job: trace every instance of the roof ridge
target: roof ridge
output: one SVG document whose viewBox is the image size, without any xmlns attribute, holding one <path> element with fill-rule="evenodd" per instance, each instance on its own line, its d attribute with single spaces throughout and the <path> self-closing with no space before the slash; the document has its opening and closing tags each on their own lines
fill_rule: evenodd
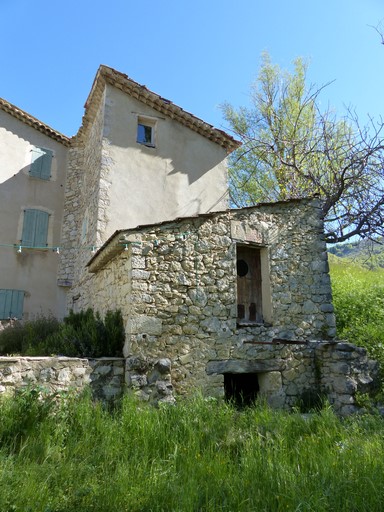
<svg viewBox="0 0 384 512">
<path fill-rule="evenodd" d="M 150 90 L 144 85 L 138 83 L 123 73 L 105 65 L 100 65 L 96 75 L 90 92 L 85 105 L 86 112 L 83 117 L 83 123 L 79 131 L 80 137 L 89 123 L 89 114 L 92 115 L 92 102 L 100 95 L 102 83 L 107 83 L 118 88 L 147 105 L 170 118 L 175 120 L 194 131 L 225 148 L 229 154 L 242 144 L 223 130 L 217 128 L 178 106 L 171 101 Z"/>
</svg>

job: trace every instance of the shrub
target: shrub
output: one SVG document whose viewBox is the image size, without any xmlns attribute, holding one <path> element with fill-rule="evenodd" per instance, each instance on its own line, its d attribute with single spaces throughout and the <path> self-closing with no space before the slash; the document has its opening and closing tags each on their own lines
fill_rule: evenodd
<svg viewBox="0 0 384 512">
<path fill-rule="evenodd" d="M 59 332 L 60 326 L 60 322 L 52 316 L 47 317 L 39 316 L 35 320 L 26 322 L 25 323 L 17 322 L 12 326 L 8 327 L 0 332 L 0 355 L 19 354 L 28 354 L 34 347 L 38 345 L 44 340 L 50 336 L 54 336 Z"/>
<path fill-rule="evenodd" d="M 5 355 L 18 353 L 22 355 L 37 356 L 61 355 L 72 357 L 121 357 L 125 336 L 122 316 L 120 311 L 107 311 L 103 321 L 98 313 L 94 314 L 92 308 L 78 313 L 71 311 L 62 323 L 52 317 L 41 317 L 23 324 L 19 323 L 12 327 L 6 329 L 0 333 L 0 354 Z"/>
</svg>

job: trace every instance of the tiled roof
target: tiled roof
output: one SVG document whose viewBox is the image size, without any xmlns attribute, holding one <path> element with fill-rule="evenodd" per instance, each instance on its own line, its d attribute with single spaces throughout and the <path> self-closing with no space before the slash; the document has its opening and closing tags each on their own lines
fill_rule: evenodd
<svg viewBox="0 0 384 512">
<path fill-rule="evenodd" d="M 61 143 L 65 145 L 65 146 L 69 146 L 70 140 L 69 138 L 45 124 L 16 106 L 1 98 L 0 99 L 0 109 L 14 117 L 44 134 Z"/>
<path fill-rule="evenodd" d="M 183 125 L 225 148 L 229 153 L 236 149 L 241 143 L 223 131 L 218 129 L 198 118 L 166 99 L 151 91 L 145 86 L 134 81 L 124 74 L 102 64 L 98 70 L 92 88 L 85 105 L 85 113 L 82 126 L 78 133 L 80 139 L 91 123 L 104 89 L 105 82 L 114 86 L 166 116 L 177 121 Z"/>
</svg>

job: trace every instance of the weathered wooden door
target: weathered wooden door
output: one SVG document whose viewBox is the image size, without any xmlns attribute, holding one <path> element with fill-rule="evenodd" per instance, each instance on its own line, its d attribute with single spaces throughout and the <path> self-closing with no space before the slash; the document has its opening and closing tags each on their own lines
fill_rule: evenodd
<svg viewBox="0 0 384 512">
<path fill-rule="evenodd" d="M 261 264 L 260 249 L 251 247 L 239 246 L 237 249 L 237 292 L 238 320 L 241 324 L 250 322 L 263 323 L 262 307 Z"/>
</svg>

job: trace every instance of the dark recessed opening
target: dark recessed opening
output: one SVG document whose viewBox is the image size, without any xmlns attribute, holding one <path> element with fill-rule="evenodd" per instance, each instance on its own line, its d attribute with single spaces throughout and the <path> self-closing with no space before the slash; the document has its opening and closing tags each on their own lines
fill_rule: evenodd
<svg viewBox="0 0 384 512">
<path fill-rule="evenodd" d="M 239 319 L 243 319 L 245 316 L 245 306 L 242 304 L 238 304 L 237 309 L 238 309 L 237 318 Z"/>
<path fill-rule="evenodd" d="M 256 400 L 259 390 L 258 374 L 254 373 L 246 373 L 236 374 L 226 373 L 224 376 L 224 383 L 225 399 L 233 402 L 236 406 L 242 407 L 252 405 Z"/>
<path fill-rule="evenodd" d="M 247 264 L 245 260 L 241 259 L 240 259 L 238 260 L 237 261 L 237 274 L 239 277 L 243 277 L 246 276 L 249 270 L 248 264 Z"/>
</svg>

